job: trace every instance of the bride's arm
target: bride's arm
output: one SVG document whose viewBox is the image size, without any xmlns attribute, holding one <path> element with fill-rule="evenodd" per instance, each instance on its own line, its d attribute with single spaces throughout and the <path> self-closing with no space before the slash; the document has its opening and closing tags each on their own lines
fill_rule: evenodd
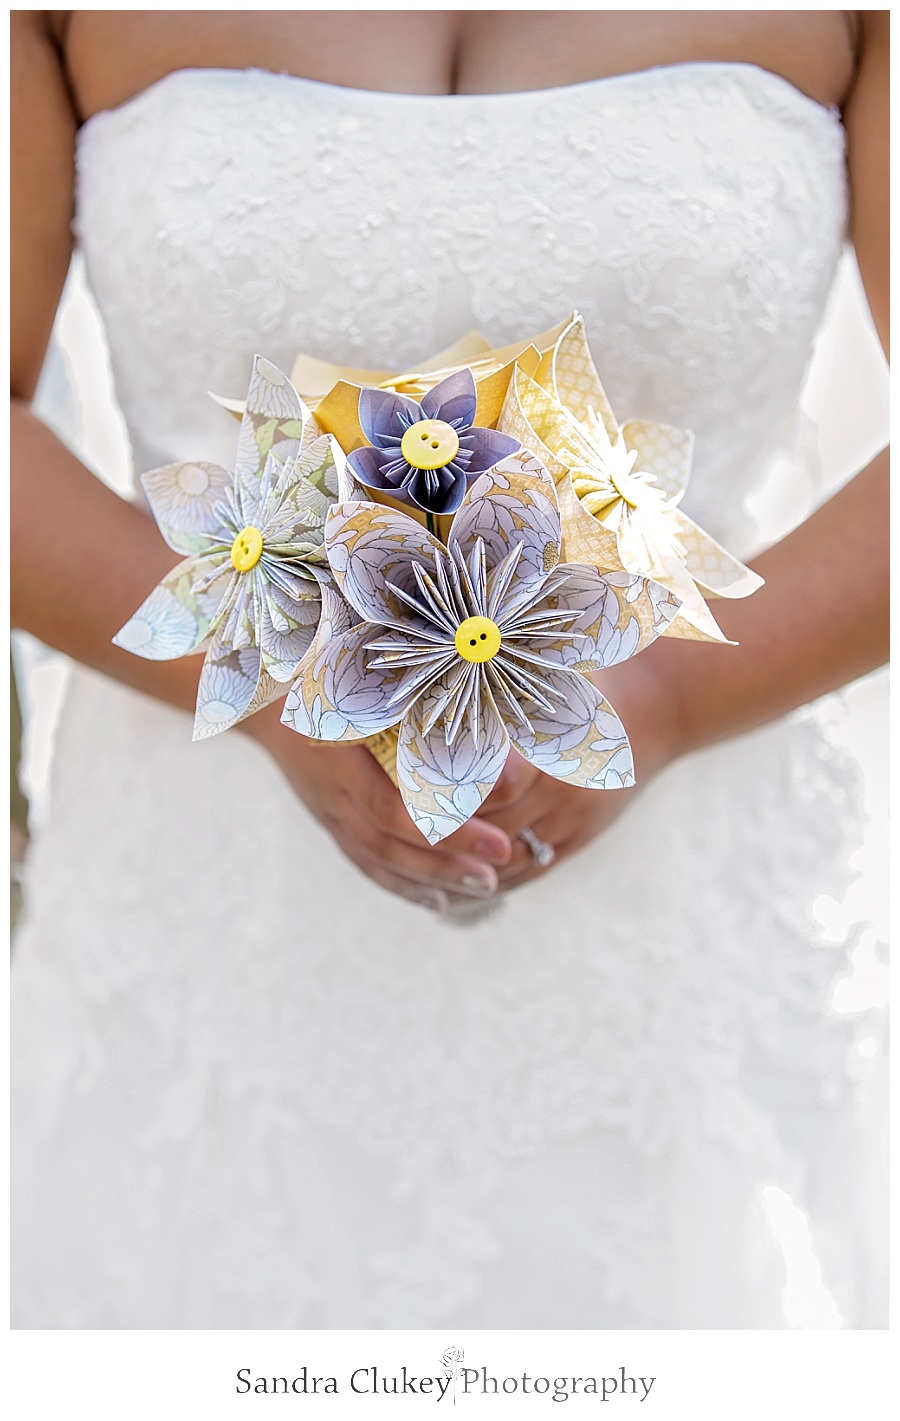
<svg viewBox="0 0 900 1421">
<path fill-rule="evenodd" d="M 620 715 L 632 740 L 638 780 L 644 782 L 675 757 L 757 727 L 880 666 L 888 657 L 889 530 L 888 519 L 889 454 L 887 449 L 791 534 L 753 562 L 766 586 L 745 601 L 716 600 L 715 614 L 725 634 L 740 644 L 734 647 L 661 639 L 637 657 L 594 678 Z M 888 13 L 880 10 L 862 15 L 862 40 L 856 78 L 845 108 L 852 204 L 851 232 L 873 319 L 887 351 L 888 329 Z M 559 858 L 582 847 L 617 818 L 636 790 L 605 794 L 565 786 L 512 757 L 486 806 L 486 818 L 515 835 L 525 826 L 556 847 Z M 500 879 L 510 887 L 540 873 L 520 841 Z"/>
<path fill-rule="evenodd" d="M 45 643 L 145 693 L 189 711 L 195 703 L 201 658 L 149 662 L 112 646 L 111 638 L 176 560 L 150 519 L 95 478 L 29 409 L 70 259 L 75 134 L 77 125 L 61 66 L 41 12 L 12 12 L 12 430 L 12 621 Z M 279 724 L 280 707 L 273 706 L 248 720 L 243 728 L 270 752 L 293 787 L 360 868 L 385 887 L 433 907 L 443 906 L 447 892 L 490 892 L 497 886 L 493 865 L 506 862 L 511 848 L 503 831 L 479 823 L 464 827 L 444 849 L 430 849 L 412 824 L 396 790 L 367 750 L 361 747 L 320 748 Z"/>
</svg>

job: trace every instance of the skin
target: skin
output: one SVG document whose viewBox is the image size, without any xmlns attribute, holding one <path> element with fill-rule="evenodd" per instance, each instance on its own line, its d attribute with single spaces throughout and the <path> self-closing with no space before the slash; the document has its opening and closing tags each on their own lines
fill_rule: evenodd
<svg viewBox="0 0 900 1421">
<path fill-rule="evenodd" d="M 29 410 L 71 254 L 74 148 L 77 126 L 93 113 L 123 102 L 175 68 L 258 67 L 351 87 L 422 93 L 469 93 L 535 89 L 696 59 L 748 62 L 773 71 L 822 104 L 839 105 L 847 131 L 852 205 L 851 234 L 875 324 L 888 349 L 888 12 L 572 11 L 270 11 L 13 11 L 12 24 L 12 622 L 69 655 L 144 692 L 189 711 L 195 701 L 199 658 L 153 664 L 119 650 L 109 640 L 175 561 L 148 516 L 106 489 Z M 747 601 L 716 603 L 716 617 L 737 648 L 661 639 L 638 657 L 596 678 L 628 728 L 641 785 L 678 756 L 761 725 L 881 665 L 888 655 L 888 455 L 886 450 L 811 518 L 753 562 L 767 585 Z M 317 746 L 281 726 L 278 706 L 262 711 L 241 728 L 271 754 L 295 791 L 358 867 L 383 886 L 436 910 L 460 895 L 487 896 L 543 875 L 516 834 L 527 825 L 556 848 L 557 863 L 605 830 L 641 789 L 601 793 L 572 788 L 534 770 L 514 754 L 480 814 L 435 849 L 412 826 L 397 791 L 365 748 Z M 42 513 L 50 505 L 68 537 L 46 543 Z"/>
</svg>

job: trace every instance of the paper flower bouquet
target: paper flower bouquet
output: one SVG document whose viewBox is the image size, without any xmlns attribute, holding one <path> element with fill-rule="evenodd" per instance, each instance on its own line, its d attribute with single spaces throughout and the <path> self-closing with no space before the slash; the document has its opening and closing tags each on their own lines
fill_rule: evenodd
<svg viewBox="0 0 900 1421">
<path fill-rule="evenodd" d="M 161 531 L 173 550 L 186 555 L 117 635 L 116 644 L 153 659 L 204 651 L 194 735 L 199 739 L 227 728 L 286 693 L 282 722 L 319 742 L 368 742 L 396 783 L 412 819 L 430 843 L 439 842 L 479 810 L 513 747 L 540 770 L 588 789 L 619 788 L 635 782 L 627 731 L 589 676 L 637 654 L 660 634 L 723 641 L 705 597 L 745 596 L 761 581 L 678 510 L 689 472 L 693 437 L 686 431 L 640 419 L 617 424 L 592 362 L 580 316 L 529 342 L 495 351 L 475 335 L 413 372 L 351 371 L 299 356 L 292 375 L 307 399 L 270 363 L 257 356 L 246 402 L 220 401 L 242 417 L 234 474 L 210 464 L 177 464 L 145 475 L 142 482 Z"/>
</svg>

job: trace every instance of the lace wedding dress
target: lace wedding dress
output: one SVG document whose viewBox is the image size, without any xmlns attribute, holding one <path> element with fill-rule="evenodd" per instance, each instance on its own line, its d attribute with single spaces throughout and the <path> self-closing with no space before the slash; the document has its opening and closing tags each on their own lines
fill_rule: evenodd
<svg viewBox="0 0 900 1421">
<path fill-rule="evenodd" d="M 869 1202 L 849 1058 L 853 1028 L 829 1004 L 847 950 L 818 931 L 809 905 L 845 884 L 856 835 L 854 766 L 831 745 L 815 707 L 676 764 L 646 788 L 606 836 L 469 927 L 440 919 L 383 892 L 354 870 L 253 743 L 236 733 L 194 746 L 187 716 L 77 669 L 59 735 L 52 821 L 35 849 L 15 977 L 15 1278 L 20 1327 L 783 1327 L 784 1262 L 764 1210 L 765 1189 L 780 1189 L 808 1214 L 825 1285 L 848 1326 L 883 1326 L 870 1239 L 881 1223 Z M 692 427 L 698 440 L 686 511 L 740 556 L 755 550 L 745 502 L 791 437 L 794 405 L 843 241 L 846 200 L 840 118 L 767 72 L 742 64 L 687 64 L 533 93 L 435 98 L 354 91 L 261 71 L 179 70 L 81 129 L 76 229 L 112 351 L 116 387 L 139 470 L 194 456 L 229 464 L 237 426 L 206 394 L 243 395 L 255 351 L 288 370 L 298 350 L 340 362 L 400 369 L 476 326 L 498 344 L 536 332 L 580 308 L 615 410 Z"/>
</svg>

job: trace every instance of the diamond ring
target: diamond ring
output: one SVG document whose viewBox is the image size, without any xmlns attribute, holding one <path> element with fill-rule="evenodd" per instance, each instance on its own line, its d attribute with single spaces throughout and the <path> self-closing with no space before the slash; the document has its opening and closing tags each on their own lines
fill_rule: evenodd
<svg viewBox="0 0 900 1421">
<path fill-rule="evenodd" d="M 540 839 L 531 828 L 526 827 L 519 831 L 518 836 L 527 846 L 536 864 L 541 867 L 546 867 L 553 863 L 556 857 L 556 851 L 552 845 Z"/>
</svg>

